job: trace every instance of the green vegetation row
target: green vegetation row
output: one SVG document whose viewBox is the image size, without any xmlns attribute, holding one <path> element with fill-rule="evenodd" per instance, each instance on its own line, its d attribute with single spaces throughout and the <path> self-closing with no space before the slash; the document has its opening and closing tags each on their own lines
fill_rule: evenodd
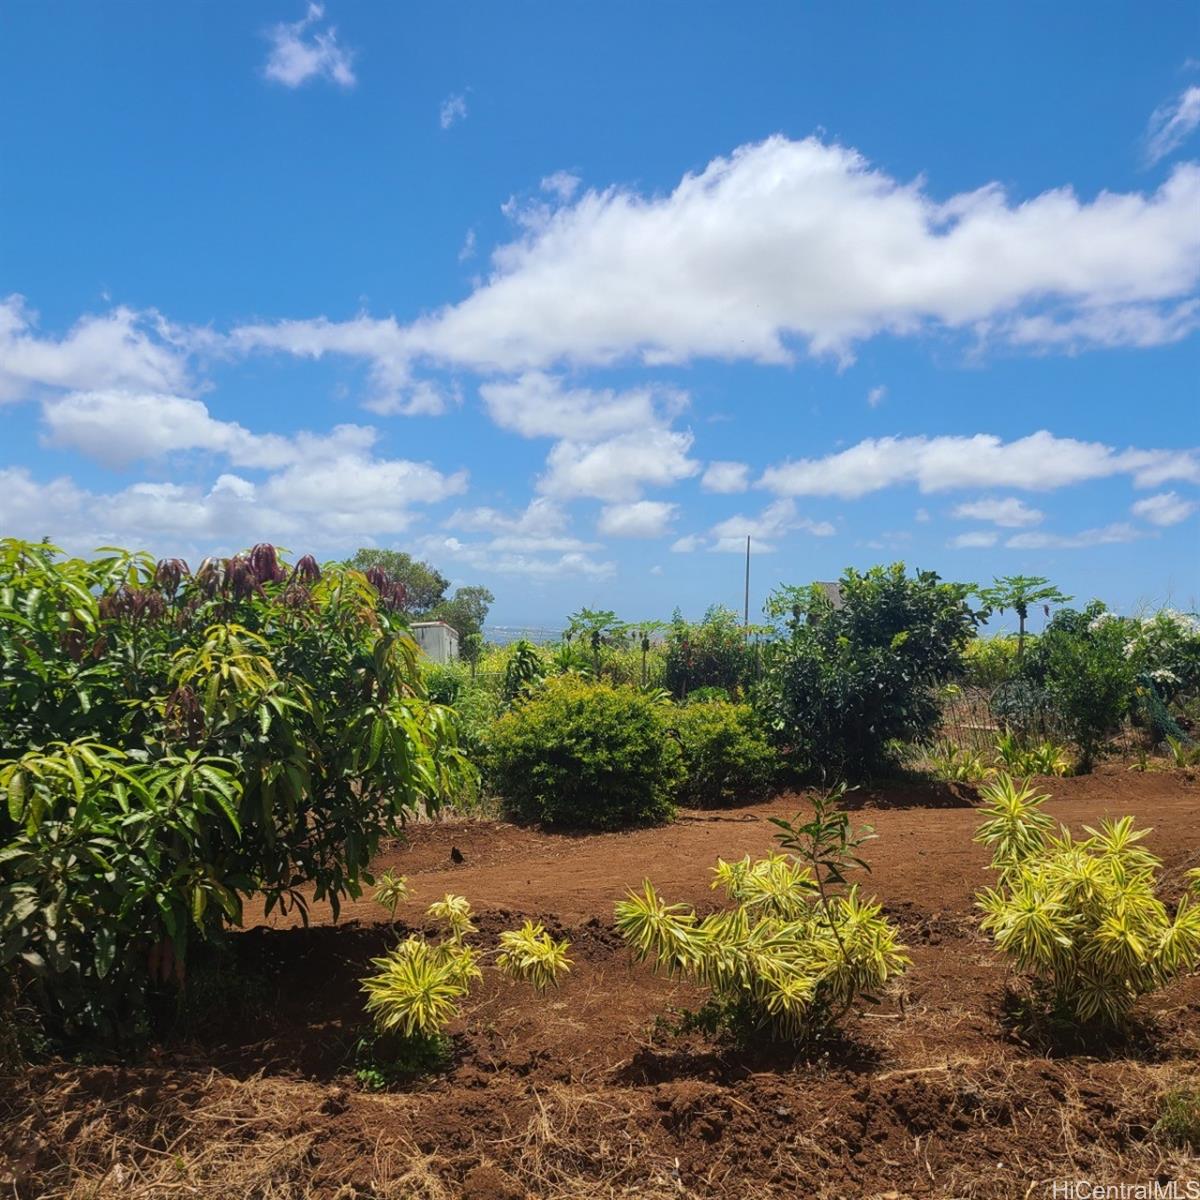
<svg viewBox="0 0 1200 1200">
<path fill-rule="evenodd" d="M 677 805 L 715 805 L 756 799 L 775 785 L 817 778 L 869 779 L 899 769 L 916 748 L 937 747 L 948 690 L 972 688 L 982 665 L 1005 678 L 989 692 L 989 719 L 1003 727 L 998 764 L 1025 773 L 1067 765 L 1068 748 L 1033 738 L 1029 714 L 1048 702 L 1058 709 L 1084 768 L 1122 721 L 1139 719 L 1155 741 L 1164 730 L 1183 758 L 1192 753 L 1186 724 L 1200 674 L 1200 633 L 1192 619 L 1168 612 L 1136 622 L 1101 609 L 1060 610 L 1042 635 L 1018 637 L 1011 653 L 976 637 L 988 607 L 974 607 L 975 589 L 899 565 L 844 575 L 836 604 L 822 587 L 780 589 L 767 606 L 768 625 L 747 631 L 727 610 L 711 610 L 700 623 L 624 623 L 611 612 L 582 610 L 557 648 L 519 644 L 446 667 L 421 664 L 407 625 L 415 593 L 377 564 L 285 563 L 269 544 L 197 566 L 113 549 L 90 559 L 65 557 L 52 546 L 6 540 L 0 551 L 0 967 L 37 1001 L 52 1034 L 120 1039 L 145 1034 L 157 1003 L 168 1003 L 186 984 L 189 962 L 241 923 L 247 902 L 284 910 L 361 896 L 377 846 L 411 819 L 492 796 L 516 819 L 605 829 L 670 820 Z M 1044 593 L 1044 581 L 1016 580 L 998 598 L 1016 606 Z M 950 761 L 948 776 L 986 775 L 990 768 Z"/>
</svg>

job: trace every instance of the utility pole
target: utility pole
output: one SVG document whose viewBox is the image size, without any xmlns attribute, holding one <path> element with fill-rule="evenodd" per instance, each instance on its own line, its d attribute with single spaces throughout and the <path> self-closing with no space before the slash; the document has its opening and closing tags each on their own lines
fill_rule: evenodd
<svg viewBox="0 0 1200 1200">
<path fill-rule="evenodd" d="M 745 584 L 744 599 L 744 632 L 747 639 L 749 638 L 749 599 L 750 577 L 750 550 L 751 538 L 747 534 L 746 544 Z"/>
</svg>

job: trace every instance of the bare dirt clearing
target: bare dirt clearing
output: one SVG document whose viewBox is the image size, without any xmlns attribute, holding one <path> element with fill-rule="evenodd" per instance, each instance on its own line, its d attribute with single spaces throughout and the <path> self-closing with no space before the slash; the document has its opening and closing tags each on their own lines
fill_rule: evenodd
<svg viewBox="0 0 1200 1200">
<path fill-rule="evenodd" d="M 413 896 L 397 917 L 421 927 L 423 907 L 448 890 L 469 896 L 487 933 L 528 915 L 571 937 L 576 968 L 562 989 L 539 999 L 490 975 L 469 1000 L 450 1070 L 409 1090 L 375 1095 L 357 1090 L 347 1060 L 363 1022 L 358 979 L 391 937 L 384 910 L 366 900 L 344 910 L 339 926 L 317 905 L 308 930 L 279 919 L 234 938 L 238 960 L 263 989 L 244 1004 L 215 999 L 197 1034 L 129 1067 L 50 1064 L 0 1084 L 0 1175 L 5 1193 L 21 1197 L 355 1197 L 496 1200 L 519 1197 L 1050 1197 L 1052 1180 L 1086 1177 L 1100 1183 L 1200 1178 L 1200 1167 L 1150 1136 L 1162 1091 L 1200 1074 L 1200 978 L 1190 977 L 1139 1007 L 1137 1030 L 1123 1044 L 1052 1053 L 1014 1038 L 1003 1022 L 1006 970 L 976 929 L 972 894 L 988 880 L 985 851 L 970 841 L 979 819 L 969 790 L 932 786 L 853 794 L 880 837 L 867 848 L 874 869 L 867 885 L 901 924 L 914 963 L 895 995 L 847 1020 L 843 1037 L 812 1059 L 730 1049 L 701 1037 L 656 1030 L 654 1016 L 699 999 L 693 990 L 632 966 L 611 926 L 613 900 L 648 875 L 667 899 L 710 905 L 709 872 L 716 858 L 763 852 L 772 845 L 768 815 L 795 812 L 795 796 L 744 809 L 686 813 L 669 828 L 589 836 L 549 834 L 491 822 L 423 826 L 379 861 L 408 875 Z M 1131 773 L 1115 766 L 1085 778 L 1046 781 L 1051 815 L 1074 826 L 1129 812 L 1147 826 L 1173 891 L 1200 858 L 1200 785 L 1178 773 Z"/>
</svg>

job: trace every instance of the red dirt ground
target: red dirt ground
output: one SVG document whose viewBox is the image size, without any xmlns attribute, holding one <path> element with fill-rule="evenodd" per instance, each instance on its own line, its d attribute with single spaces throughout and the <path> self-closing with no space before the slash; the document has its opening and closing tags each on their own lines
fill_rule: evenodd
<svg viewBox="0 0 1200 1200">
<path fill-rule="evenodd" d="M 972 896 L 988 879 L 987 854 L 970 840 L 979 820 L 970 790 L 935 786 L 854 794 L 856 818 L 875 825 L 869 884 L 904 930 L 914 965 L 885 1003 L 849 1018 L 843 1036 L 809 1059 L 746 1051 L 657 1027 L 653 1018 L 700 995 L 632 965 L 612 927 L 612 902 L 649 876 L 667 899 L 711 905 L 710 868 L 716 858 L 763 852 L 772 845 L 768 815 L 791 814 L 803 801 L 787 796 L 749 809 L 686 813 L 669 828 L 589 836 L 551 834 L 488 821 L 419 826 L 377 863 L 406 873 L 414 898 L 399 911 L 398 924 L 421 928 L 423 907 L 449 890 L 466 895 L 480 914 L 484 940 L 528 915 L 571 938 L 575 969 L 562 990 L 540 998 L 489 973 L 467 1004 L 450 1069 L 419 1086 L 380 1095 L 360 1091 L 346 1062 L 363 1020 L 357 980 L 392 937 L 384 910 L 367 900 L 348 907 L 335 927 L 326 908 L 314 905 L 308 930 L 278 918 L 233 939 L 242 969 L 263 988 L 246 999 L 213 994 L 210 1015 L 192 1036 L 130 1067 L 47 1066 L 33 1069 L 0 1094 L 0 1193 L 19 1197 L 154 1196 L 514 1200 L 518 1197 L 888 1197 L 1051 1197 L 1054 1180 L 1086 1179 L 1105 1184 L 1200 1179 L 1200 1163 L 1151 1135 L 1164 1090 L 1200 1081 L 1200 978 L 1190 977 L 1140 1005 L 1135 1032 L 1119 1044 L 1055 1051 L 1022 1042 L 1004 1021 L 1007 972 L 977 931 Z M 1200 864 L 1200 785 L 1176 772 L 1131 773 L 1115 766 L 1088 777 L 1045 781 L 1051 814 L 1074 826 L 1129 812 L 1154 829 L 1148 845 L 1164 859 L 1168 893 L 1178 896 L 1185 870 Z"/>
</svg>

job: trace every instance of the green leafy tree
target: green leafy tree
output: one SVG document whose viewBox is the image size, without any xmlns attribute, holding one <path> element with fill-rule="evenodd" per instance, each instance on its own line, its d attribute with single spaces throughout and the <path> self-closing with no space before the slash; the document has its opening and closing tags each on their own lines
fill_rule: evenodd
<svg viewBox="0 0 1200 1200">
<path fill-rule="evenodd" d="M 1042 605 L 1048 616 L 1050 604 L 1065 604 L 1073 598 L 1062 592 L 1043 577 L 1009 576 L 995 578 L 991 587 L 980 589 L 978 593 L 985 605 L 1002 613 L 1010 608 L 1016 614 L 1019 622 L 1017 652 L 1017 659 L 1023 657 L 1028 614 L 1031 606 Z"/>
<path fill-rule="evenodd" d="M 333 906 L 360 892 L 379 839 L 396 834 L 409 814 L 434 810 L 472 775 L 459 749 L 455 715 L 426 698 L 402 607 L 403 591 L 377 566 L 365 573 L 304 558 L 289 566 L 266 544 L 227 559 L 207 559 L 192 573 L 183 562 L 112 551 L 94 559 L 65 559 L 51 546 L 4 540 L 0 545 L 0 963 L 34 973 L 52 1018 L 129 1029 L 148 983 L 169 976 L 181 980 L 191 946 L 240 921 L 243 898 L 261 894 L 268 908 L 304 906 L 309 893 Z"/>
<path fill-rule="evenodd" d="M 786 635 L 768 644 L 764 677 L 756 691 L 756 703 L 783 754 L 799 771 L 812 774 L 869 776 L 891 767 L 898 743 L 930 743 L 941 716 L 936 686 L 960 672 L 963 652 L 981 617 L 967 603 L 971 585 L 943 582 L 934 572 L 920 571 L 910 576 L 901 563 L 860 572 L 848 569 L 840 581 L 841 605 L 835 607 L 824 590 L 816 585 L 803 594 L 791 589 L 787 596 Z"/>
<path fill-rule="evenodd" d="M 426 614 L 429 619 L 445 621 L 459 633 L 461 653 L 463 639 L 482 634 L 482 629 L 495 597 L 489 589 L 481 586 L 464 586 L 456 589 L 453 596 L 434 605 Z"/>
<path fill-rule="evenodd" d="M 406 593 L 405 609 L 415 614 L 427 614 L 444 600 L 451 581 L 435 568 L 405 552 L 371 548 L 361 548 L 345 564 L 364 573 L 373 568 L 380 568 L 393 580 L 403 585 Z"/>
<path fill-rule="evenodd" d="M 610 610 L 592 610 L 584 607 L 569 617 L 564 636 L 565 641 L 583 645 L 592 655 L 594 672 L 598 678 L 601 671 L 602 650 L 607 647 L 619 647 L 624 645 L 629 635 L 631 627 L 617 617 L 616 613 Z"/>
</svg>

